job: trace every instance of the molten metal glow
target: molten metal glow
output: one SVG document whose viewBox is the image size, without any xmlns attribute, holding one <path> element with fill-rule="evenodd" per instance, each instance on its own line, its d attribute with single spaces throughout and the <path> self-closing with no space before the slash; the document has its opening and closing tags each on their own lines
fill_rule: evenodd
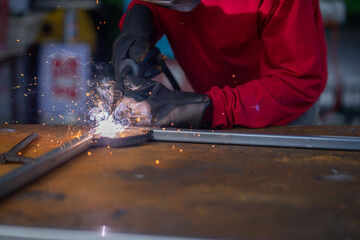
<svg viewBox="0 0 360 240">
<path fill-rule="evenodd" d="M 95 106 L 89 111 L 90 119 L 93 126 L 96 126 L 90 131 L 94 134 L 99 135 L 103 137 L 107 137 L 112 138 L 116 137 L 129 125 L 120 119 L 116 118 L 114 114 L 114 110 L 113 106 L 114 102 L 114 84 L 108 81 L 104 81 L 97 89 L 97 94 L 92 98 Z"/>
<path fill-rule="evenodd" d="M 121 133 L 128 127 L 134 125 L 140 125 L 149 124 L 151 120 L 150 107 L 147 102 L 137 102 L 131 98 L 123 97 L 121 93 L 114 91 L 114 82 L 104 81 L 97 89 L 98 94 L 93 97 L 93 102 L 95 106 L 89 111 L 90 119 L 91 124 L 95 127 L 91 132 L 94 134 L 104 137 L 113 138 L 121 136 Z"/>
<path fill-rule="evenodd" d="M 118 137 L 120 133 L 124 131 L 126 128 L 127 127 L 122 125 L 118 123 L 117 123 L 113 120 L 111 116 L 110 115 L 109 119 L 106 119 L 99 122 L 97 127 L 95 128 L 95 132 L 96 134 L 100 134 L 103 137 L 113 138 Z"/>
</svg>

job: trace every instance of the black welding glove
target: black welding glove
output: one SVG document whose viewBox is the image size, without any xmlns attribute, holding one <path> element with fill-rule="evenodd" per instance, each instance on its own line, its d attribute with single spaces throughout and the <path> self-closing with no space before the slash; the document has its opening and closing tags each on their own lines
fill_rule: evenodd
<svg viewBox="0 0 360 240">
<path fill-rule="evenodd" d="M 211 103 L 208 95 L 181 91 L 172 91 L 160 83 L 155 81 L 138 77 L 131 75 L 127 75 L 124 80 L 124 95 L 134 99 L 138 102 L 146 101 L 150 105 L 150 109 L 152 117 L 151 124 L 155 126 L 164 127 L 164 126 L 182 128 L 198 128 L 205 127 L 203 119 L 205 111 L 211 107 Z"/>
<path fill-rule="evenodd" d="M 150 9 L 143 5 L 133 5 L 133 8 L 128 10 L 125 17 L 123 27 L 118 37 L 114 43 L 113 48 L 113 53 L 112 62 L 114 66 L 115 70 L 115 79 L 118 81 L 122 79 L 125 75 L 130 73 L 125 71 L 121 73 L 119 71 L 122 61 L 128 58 L 132 59 L 138 64 L 148 55 L 149 51 L 150 43 L 153 41 L 155 28 L 154 24 L 153 15 Z"/>
</svg>

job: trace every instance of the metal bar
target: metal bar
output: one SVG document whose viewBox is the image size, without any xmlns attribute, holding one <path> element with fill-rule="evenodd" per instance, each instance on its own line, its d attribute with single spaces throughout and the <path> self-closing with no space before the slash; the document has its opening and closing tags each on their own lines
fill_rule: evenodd
<svg viewBox="0 0 360 240">
<path fill-rule="evenodd" d="M 217 131 L 196 130 L 178 129 L 153 129 L 152 141 L 159 141 L 182 142 L 200 143 L 223 144 L 257 146 L 280 147 L 300 148 L 317 149 L 346 150 L 351 150 L 360 151 L 360 137 L 332 136 L 316 136 L 288 135 L 266 134 L 236 133 Z"/>
<path fill-rule="evenodd" d="M 4 176 L 0 180 L 0 199 L 6 196 L 41 176 L 84 151 L 89 148 L 93 146 L 93 135 L 87 134 L 80 137 L 81 138 L 76 138 L 47 153 L 36 159 L 32 162 L 27 163 Z"/>
<path fill-rule="evenodd" d="M 12 155 L 8 154 L 6 155 L 2 155 L 3 159 L 0 164 L 3 163 L 19 163 L 24 164 L 35 160 L 33 158 L 29 158 L 21 156 L 10 154 Z"/>
<path fill-rule="evenodd" d="M 35 227 L 29 227 L 9 225 L 0 225 L 0 239 L 19 240 L 32 240 L 36 239 L 49 240 L 92 240 L 107 239 L 130 240 L 200 240 L 199 238 L 181 237 L 169 236 L 151 235 L 128 233 L 122 233 L 111 231 L 115 230 L 105 225 L 99 226 L 98 231 L 92 230 L 82 230 L 70 229 Z"/>
<path fill-rule="evenodd" d="M 106 137 L 100 137 L 94 136 L 94 147 L 104 147 L 108 146 L 113 147 L 121 147 L 138 144 L 146 142 L 150 139 L 151 139 L 152 131 L 150 130 L 144 130 L 140 128 L 132 129 L 129 128 L 124 131 L 117 137 L 112 138 Z"/>
<path fill-rule="evenodd" d="M 33 141 L 38 137 L 38 134 L 36 133 L 32 133 L 24 139 L 19 143 L 13 147 L 13 148 L 9 150 L 7 154 L 14 155 L 15 155 L 23 149 L 29 144 Z"/>
</svg>

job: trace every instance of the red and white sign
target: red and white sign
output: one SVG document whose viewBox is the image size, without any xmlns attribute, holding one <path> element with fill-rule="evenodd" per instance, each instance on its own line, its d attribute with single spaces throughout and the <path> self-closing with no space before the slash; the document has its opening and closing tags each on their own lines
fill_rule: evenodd
<svg viewBox="0 0 360 240">
<path fill-rule="evenodd" d="M 77 85 L 79 81 L 79 71 L 80 66 L 79 59 L 75 57 L 64 60 L 59 57 L 60 56 L 55 56 L 51 63 L 52 64 L 51 68 L 52 74 L 52 91 L 55 97 L 66 98 L 76 101 L 79 96 L 78 92 L 79 90 Z"/>
<path fill-rule="evenodd" d="M 86 94 L 89 89 L 87 82 L 89 78 L 89 54 L 90 50 L 88 44 L 43 44 L 40 56 L 40 73 L 38 81 L 38 108 L 39 122 L 49 124 L 80 124 L 84 122 L 87 113 L 86 102 L 87 98 Z"/>
</svg>

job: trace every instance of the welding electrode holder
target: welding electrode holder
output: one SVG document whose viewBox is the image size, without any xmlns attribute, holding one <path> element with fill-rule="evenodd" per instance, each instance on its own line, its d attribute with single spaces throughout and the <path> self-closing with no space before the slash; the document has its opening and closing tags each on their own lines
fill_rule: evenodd
<svg viewBox="0 0 360 240">
<path fill-rule="evenodd" d="M 174 76 L 168 67 L 165 61 L 166 60 L 166 56 L 160 53 L 160 51 L 157 47 L 153 46 L 149 48 L 149 52 L 146 56 L 141 62 L 137 64 L 133 59 L 129 58 L 122 60 L 120 65 L 119 74 L 121 79 L 124 79 L 128 75 L 132 75 L 138 77 L 142 77 L 148 79 L 152 79 L 159 75 L 162 71 L 168 79 L 174 90 L 180 91 L 181 89 Z"/>
<path fill-rule="evenodd" d="M 174 90 L 181 90 L 178 84 L 166 64 L 164 55 L 161 55 L 159 49 L 152 45 L 155 40 L 155 27 L 153 13 L 147 6 L 140 4 L 135 4 L 132 8 L 127 10 L 124 20 L 122 28 L 119 35 L 115 41 L 113 47 L 113 51 L 112 62 L 115 68 L 115 76 L 117 83 L 116 89 L 122 91 L 124 90 L 122 81 L 127 74 L 133 74 L 134 76 L 152 79 L 163 71 L 169 80 Z M 135 63 L 131 63 L 127 59 L 131 59 Z M 138 71 L 134 71 L 136 67 Z"/>
</svg>

